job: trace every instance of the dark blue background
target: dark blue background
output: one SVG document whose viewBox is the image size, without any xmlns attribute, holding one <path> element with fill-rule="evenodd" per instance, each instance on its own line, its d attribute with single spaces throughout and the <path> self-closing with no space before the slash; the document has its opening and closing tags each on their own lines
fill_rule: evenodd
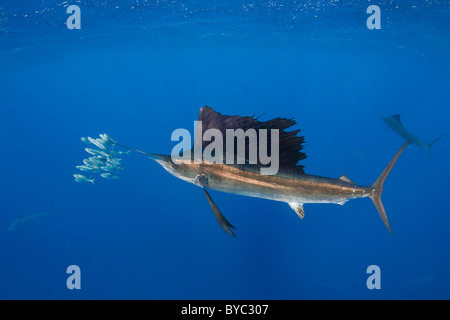
<svg viewBox="0 0 450 320">
<path fill-rule="evenodd" d="M 116 3 L 76 2 L 82 9 L 82 30 L 68 30 L 64 24 L 67 16 L 62 0 L 20 4 L 7 0 L 0 5 L 0 169 L 0 299 L 135 299 L 290 299 L 341 298 L 384 299 L 450 298 L 448 180 L 449 141 L 448 136 L 450 86 L 448 5 L 431 2 L 399 1 L 397 6 L 382 1 L 382 30 L 369 31 L 365 26 L 367 2 L 326 2 L 294 4 L 290 1 L 266 2 L 185 2 L 125 1 L 116 9 Z M 334 178 L 344 174 L 361 185 L 371 185 L 404 141 L 385 125 L 379 116 L 401 113 L 404 125 L 427 143 L 444 133 L 444 137 L 432 147 L 430 160 L 425 149 L 414 146 L 406 149 L 386 182 L 383 200 L 395 235 L 389 235 L 370 199 L 352 201 L 344 205 L 305 205 L 305 219 L 300 220 L 287 204 L 214 192 L 210 193 L 226 217 L 237 227 L 237 240 L 229 236 L 218 225 L 200 189 L 175 178 L 141 154 L 129 154 L 125 170 L 118 181 L 96 179 L 96 185 L 74 183 L 75 166 L 88 156 L 79 137 L 107 133 L 122 143 L 154 153 L 169 153 L 174 145 L 169 136 L 177 127 L 192 130 L 200 107 L 208 105 L 225 114 L 265 114 L 262 120 L 280 116 L 294 117 L 306 138 L 305 172 Z M 30 222 L 11 232 L 6 229 L 18 217 L 47 210 L 54 202 L 54 214 Z M 66 268 L 73 263 L 81 268 L 82 291 L 71 291 L 66 288 Z M 381 268 L 381 290 L 366 289 L 366 268 L 373 263 Z M 344 147 L 351 147 L 364 155 L 362 159 Z"/>
</svg>

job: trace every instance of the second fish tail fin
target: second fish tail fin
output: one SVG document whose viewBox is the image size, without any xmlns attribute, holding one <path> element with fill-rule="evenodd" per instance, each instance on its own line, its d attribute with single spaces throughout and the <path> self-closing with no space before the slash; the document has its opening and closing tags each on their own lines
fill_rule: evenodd
<svg viewBox="0 0 450 320">
<path fill-rule="evenodd" d="M 410 142 L 405 142 L 398 152 L 395 155 L 389 163 L 375 182 L 371 186 L 374 190 L 373 196 L 369 196 L 375 205 L 385 225 L 392 235 L 392 230 L 390 226 L 384 206 L 381 199 L 381 195 L 383 191 L 383 186 L 386 179 L 392 169 L 403 151 Z"/>
<path fill-rule="evenodd" d="M 431 160 L 431 155 L 430 150 L 431 146 L 441 138 L 442 138 L 442 135 L 440 136 L 427 145 L 425 147 L 427 151 L 429 157 Z"/>
</svg>

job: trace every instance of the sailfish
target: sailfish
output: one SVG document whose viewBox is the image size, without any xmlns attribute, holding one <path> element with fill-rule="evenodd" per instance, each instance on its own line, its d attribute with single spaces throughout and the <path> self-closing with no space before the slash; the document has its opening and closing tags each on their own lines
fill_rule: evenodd
<svg viewBox="0 0 450 320">
<path fill-rule="evenodd" d="M 236 236 L 232 229 L 236 229 L 224 216 L 212 198 L 208 190 L 213 190 L 240 195 L 268 199 L 287 203 L 296 213 L 303 220 L 305 213 L 303 206 L 310 203 L 328 203 L 343 204 L 352 199 L 368 197 L 372 200 L 387 229 L 392 232 L 381 198 L 384 182 L 408 143 L 403 144 L 373 184 L 369 186 L 362 186 L 355 183 L 344 175 L 338 178 L 331 178 L 314 175 L 306 174 L 303 165 L 298 162 L 307 158 L 303 149 L 304 137 L 299 135 L 300 129 L 288 131 L 292 126 L 296 125 L 296 120 L 278 117 L 267 121 L 262 121 L 256 116 L 223 115 L 207 106 L 200 109 L 199 120 L 202 124 L 201 128 L 197 127 L 195 135 L 203 136 L 203 133 L 212 128 L 220 131 L 226 144 L 226 129 L 255 129 L 259 133 L 263 129 L 270 130 L 274 129 L 278 130 L 279 146 L 279 168 L 276 174 L 261 174 L 260 168 L 264 166 L 259 160 L 255 163 L 232 164 L 203 161 L 180 162 L 175 160 L 169 155 L 153 154 L 119 144 L 115 141 L 116 145 L 148 155 L 157 162 L 167 171 L 176 177 L 201 187 L 214 214 L 221 227 L 230 235 Z M 205 139 L 201 144 L 201 149 L 205 150 L 212 142 Z M 246 156 L 250 148 L 246 144 Z"/>
<path fill-rule="evenodd" d="M 16 219 L 12 222 L 8 228 L 9 231 L 13 231 L 17 229 L 18 226 L 22 225 L 39 218 L 45 216 L 52 214 L 53 203 L 50 207 L 47 211 L 32 214 L 20 217 Z"/>
<path fill-rule="evenodd" d="M 408 141 L 409 144 L 414 144 L 427 150 L 429 157 L 430 155 L 430 149 L 433 144 L 439 140 L 442 136 L 437 138 L 428 144 L 423 141 L 419 138 L 415 136 L 404 127 L 402 123 L 400 113 L 395 115 L 386 117 L 382 117 L 383 121 L 395 132 Z"/>
</svg>

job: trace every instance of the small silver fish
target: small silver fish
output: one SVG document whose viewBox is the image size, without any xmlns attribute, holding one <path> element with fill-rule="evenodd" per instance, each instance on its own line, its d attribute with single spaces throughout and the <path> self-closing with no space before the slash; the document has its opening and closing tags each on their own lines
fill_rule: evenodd
<svg viewBox="0 0 450 320">
<path fill-rule="evenodd" d="M 119 177 L 109 172 L 105 172 L 107 173 L 103 173 L 100 175 L 104 178 L 109 179 L 119 179 Z"/>
<path fill-rule="evenodd" d="M 89 158 L 90 159 L 84 159 L 83 162 L 86 166 L 93 167 L 98 167 L 99 162 L 98 164 L 98 162 L 93 160 Z"/>
<path fill-rule="evenodd" d="M 81 137 L 81 140 L 86 143 L 88 144 L 92 144 L 91 143 L 88 138 L 84 137 Z"/>
<path fill-rule="evenodd" d="M 86 171 L 91 172 L 100 170 L 99 169 L 99 167 L 95 166 L 80 165 L 75 167 L 77 168 L 77 169 L 82 171 Z"/>
<path fill-rule="evenodd" d="M 94 157 L 90 157 L 89 160 L 98 164 L 105 164 L 107 162 L 107 158 L 102 156 L 92 156 Z"/>
<path fill-rule="evenodd" d="M 111 157 L 109 158 L 108 159 L 107 166 L 108 164 L 109 163 L 110 163 L 114 165 L 118 166 L 122 165 L 122 159 L 120 159 Z"/>
<path fill-rule="evenodd" d="M 109 176 L 104 176 L 104 178 L 111 179 L 116 179 L 120 178 L 118 176 L 119 171 L 118 169 L 114 169 L 107 167 L 103 167 L 102 170 L 107 171 L 105 172 L 111 174 L 111 176 L 107 175 Z M 115 177 L 112 177 L 113 176 Z"/>
<path fill-rule="evenodd" d="M 122 165 L 118 165 L 113 163 L 107 162 L 106 165 L 108 167 L 111 169 L 122 169 Z"/>
<path fill-rule="evenodd" d="M 110 154 L 114 155 L 114 156 L 126 154 L 130 153 L 131 150 L 126 151 L 112 150 L 114 151 L 110 151 Z"/>
<path fill-rule="evenodd" d="M 75 181 L 78 182 L 82 183 L 83 182 L 89 182 L 93 184 L 94 184 L 94 179 L 90 179 L 83 175 L 79 174 L 74 174 L 73 176 L 75 177 Z"/>
<path fill-rule="evenodd" d="M 110 144 L 113 144 L 113 146 L 116 142 L 105 133 L 106 134 L 102 134 L 98 135 L 102 138 L 101 139 Z"/>
<path fill-rule="evenodd" d="M 88 137 L 89 141 L 100 149 L 105 150 L 107 150 L 106 146 L 104 144 L 102 139 L 94 139 L 90 137 Z"/>
<path fill-rule="evenodd" d="M 97 138 L 96 140 L 97 144 L 96 145 L 100 148 L 104 150 L 107 150 L 112 146 L 110 145 L 106 142 L 104 140 L 100 139 Z"/>
<path fill-rule="evenodd" d="M 107 171 L 115 175 L 118 175 L 119 172 L 123 170 L 123 168 L 119 167 L 106 166 L 105 171 Z"/>
<path fill-rule="evenodd" d="M 106 151 L 97 150 L 89 148 L 85 148 L 86 151 L 91 154 L 97 156 L 101 156 L 107 158 L 110 156 L 109 153 L 105 152 Z"/>
</svg>

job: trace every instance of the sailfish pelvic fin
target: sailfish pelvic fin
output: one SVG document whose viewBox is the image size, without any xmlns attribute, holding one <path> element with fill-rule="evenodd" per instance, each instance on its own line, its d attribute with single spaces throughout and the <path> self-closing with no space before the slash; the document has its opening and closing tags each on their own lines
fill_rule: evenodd
<svg viewBox="0 0 450 320">
<path fill-rule="evenodd" d="M 210 205 L 217 220 L 223 229 L 229 234 L 235 237 L 237 237 L 236 236 L 232 230 L 229 228 L 236 229 L 225 217 L 220 211 L 216 204 L 214 202 L 209 194 L 205 188 L 202 188 L 207 199 Z"/>
<path fill-rule="evenodd" d="M 304 212 L 303 205 L 302 203 L 293 202 L 289 202 L 291 203 L 288 203 L 290 207 L 294 210 L 301 219 L 303 219 L 305 214 Z"/>
</svg>

